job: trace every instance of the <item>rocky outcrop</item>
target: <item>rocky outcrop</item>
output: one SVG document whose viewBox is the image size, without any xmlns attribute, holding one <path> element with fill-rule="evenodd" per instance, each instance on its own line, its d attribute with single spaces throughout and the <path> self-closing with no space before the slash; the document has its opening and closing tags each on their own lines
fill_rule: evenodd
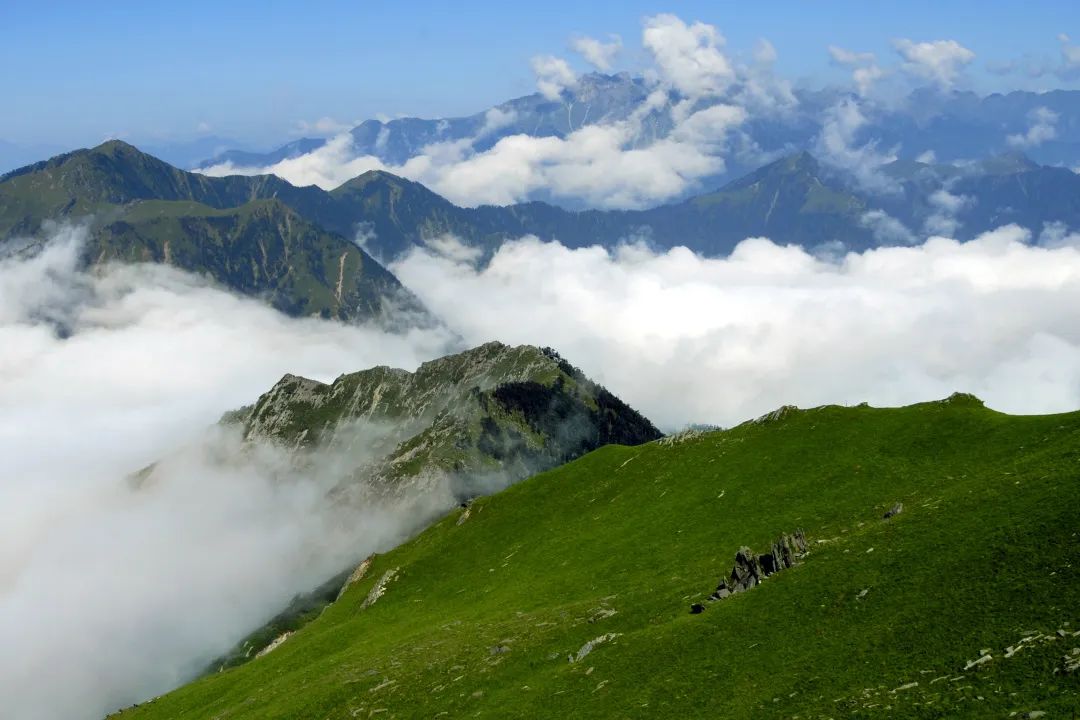
<svg viewBox="0 0 1080 720">
<path fill-rule="evenodd" d="M 490 343 L 465 352 L 422 364 L 415 372 L 379 367 L 339 377 L 331 385 L 287 374 L 245 413 L 234 414 L 242 424 L 246 442 L 267 442 L 294 451 L 299 459 L 335 453 L 343 457 L 342 487 L 352 492 L 361 485 L 381 496 L 413 494 L 446 483 L 459 499 L 480 495 L 561 464 L 609 443 L 634 445 L 658 439 L 662 434 L 645 418 L 549 349 Z"/>
<path fill-rule="evenodd" d="M 808 548 L 803 530 L 799 529 L 793 533 L 780 536 L 771 546 L 768 552 L 756 555 L 748 546 L 741 547 L 736 555 L 734 566 L 728 576 L 721 579 L 715 591 L 709 597 L 710 601 L 720 600 L 755 587 L 765 578 L 797 564 L 807 552 Z M 704 607 L 697 603 L 691 610 L 694 614 L 700 613 Z"/>
</svg>

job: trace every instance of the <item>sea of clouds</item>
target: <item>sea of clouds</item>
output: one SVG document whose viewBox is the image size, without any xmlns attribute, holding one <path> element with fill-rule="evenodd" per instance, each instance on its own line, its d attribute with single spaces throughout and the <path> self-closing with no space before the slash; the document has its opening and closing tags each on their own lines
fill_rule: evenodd
<svg viewBox="0 0 1080 720">
<path fill-rule="evenodd" d="M 747 239 L 727 258 L 702 258 L 681 247 L 658 253 L 641 244 L 573 249 L 527 237 L 505 244 L 486 265 L 453 237 L 438 238 L 406 255 L 390 268 L 441 320 L 438 326 L 399 332 L 314 319 L 295 319 L 170 268 L 154 265 L 110 266 L 88 273 L 76 263 L 84 230 L 61 226 L 43 252 L 0 260 L 0 504 L 6 511 L 0 562 L 0 693 L 6 710 L 21 718 L 93 718 L 181 683 L 300 593 L 373 551 L 393 545 L 415 527 L 417 508 L 351 509 L 346 517 L 325 495 L 336 478 L 329 472 L 294 473 L 287 458 L 268 454 L 237 463 L 239 438 L 213 426 L 222 412 L 251 402 L 287 372 L 325 380 L 379 363 L 413 369 L 422 361 L 491 340 L 550 346 L 667 430 L 698 422 L 730 426 L 785 404 L 907 404 L 971 391 L 997 410 L 1015 413 L 1062 412 L 1080 406 L 1080 242 L 1061 228 L 1037 237 L 1009 225 L 964 244 L 940 236 L 906 247 L 885 247 L 826 259 L 764 238 Z M 154 482 L 136 491 L 125 477 L 163 457 Z M 434 497 L 424 511 L 436 512 L 450 497 Z"/>
</svg>

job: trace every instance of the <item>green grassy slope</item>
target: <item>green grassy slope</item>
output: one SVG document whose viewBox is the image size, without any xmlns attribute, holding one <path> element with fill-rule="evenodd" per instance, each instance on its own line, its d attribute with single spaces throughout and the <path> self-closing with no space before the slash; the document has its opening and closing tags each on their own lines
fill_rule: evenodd
<svg viewBox="0 0 1080 720">
<path fill-rule="evenodd" d="M 272 306 L 292 315 L 316 315 L 347 320 L 380 318 L 389 305 L 421 312 L 421 305 L 390 273 L 353 244 L 307 221 L 278 200 L 255 200 L 235 208 L 217 209 L 196 202 L 148 200 L 127 205 L 116 220 L 102 225 L 90 236 L 86 250 L 89 261 L 95 264 L 108 261 L 166 263 L 191 272 L 208 275 L 221 284 L 245 294 L 264 297 Z"/>
<path fill-rule="evenodd" d="M 610 446 L 474 504 L 463 523 L 458 510 L 406 544 L 376 560 L 367 575 L 313 622 L 269 654 L 239 668 L 210 676 L 121 715 L 126 718 L 573 717 L 1002 717 L 1039 708 L 1059 718 L 1079 707 L 1077 676 L 1054 673 L 1063 653 L 1080 644 L 1080 537 L 1080 414 L 1018 418 L 989 411 L 971 398 L 958 398 L 899 409 L 822 407 L 724 431 L 632 448 Z M 689 615 L 688 606 L 709 594 L 743 543 L 761 552 L 777 534 L 802 526 L 813 548 L 803 564 L 771 578 L 758 588 L 709 606 L 703 615 Z M 1006 660 L 1002 652 L 1031 630 L 1052 635 Z M 578 662 L 567 662 L 588 640 L 617 633 Z M 376 582 L 397 570 L 377 603 L 362 607 Z M 960 670 L 987 647 L 994 659 L 974 670 Z M 881 514 L 898 500 L 905 512 L 886 522 Z"/>
</svg>

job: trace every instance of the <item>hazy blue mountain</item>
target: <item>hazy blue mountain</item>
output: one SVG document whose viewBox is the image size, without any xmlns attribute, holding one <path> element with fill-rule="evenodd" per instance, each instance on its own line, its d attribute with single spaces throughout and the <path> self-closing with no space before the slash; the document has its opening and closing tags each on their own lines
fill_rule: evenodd
<svg viewBox="0 0 1080 720">
<path fill-rule="evenodd" d="M 146 152 L 179 168 L 191 168 L 197 165 L 205 158 L 233 149 L 241 148 L 245 146 L 243 142 L 235 139 L 213 135 L 206 135 L 191 139 L 181 140 L 149 141 L 145 143 L 140 143 L 140 147 Z"/>
<path fill-rule="evenodd" d="M 970 92 L 944 92 L 923 87 L 894 106 L 867 106 L 868 125 L 861 130 L 860 141 L 875 141 L 904 160 L 913 160 L 931 151 L 938 162 L 969 161 L 1020 149 L 1042 165 L 1080 166 L 1080 91 L 1024 92 L 980 96 Z M 484 151 L 504 137 L 517 134 L 563 137 L 582 126 L 625 119 L 641 106 L 649 92 L 645 81 L 625 73 L 613 75 L 593 73 L 582 76 L 578 85 L 554 101 L 538 93 L 520 97 L 470 116 L 434 119 L 402 118 L 387 121 L 367 120 L 351 130 L 356 155 L 371 155 L 390 165 L 400 165 L 432 143 L 471 139 L 474 150 Z M 853 96 L 834 89 L 794 91 L 799 104 L 783 114 L 754 114 L 739 128 L 756 147 L 753 152 L 729 154 L 726 172 L 703 180 L 703 185 L 714 187 L 755 170 L 763 157 L 815 150 L 827 109 Z M 309 152 L 326 142 L 319 138 L 291 142 L 269 153 L 225 152 L 205 161 L 202 166 L 228 161 L 242 167 L 262 167 Z M 1055 137 L 1031 147 L 1010 145 L 1009 136 L 1023 135 L 1032 124 L 1032 113 L 1042 107 L 1056 114 Z M 652 136 L 640 139 L 644 143 L 666 136 L 672 125 L 666 112 L 652 112 L 645 124 Z M 574 199 L 564 199 L 560 204 L 580 210 Z M 533 199 L 545 199 L 540 192 Z"/>
<path fill-rule="evenodd" d="M 190 164 L 183 166 L 192 168 L 203 167 L 223 163 L 230 163 L 236 167 L 256 167 L 274 164 L 283 160 L 297 157 L 311 152 L 323 146 L 326 141 L 321 138 L 300 138 L 268 152 L 261 152 L 237 149 L 223 150 L 219 149 L 212 153 L 205 153 L 198 157 L 191 160 Z"/>
</svg>

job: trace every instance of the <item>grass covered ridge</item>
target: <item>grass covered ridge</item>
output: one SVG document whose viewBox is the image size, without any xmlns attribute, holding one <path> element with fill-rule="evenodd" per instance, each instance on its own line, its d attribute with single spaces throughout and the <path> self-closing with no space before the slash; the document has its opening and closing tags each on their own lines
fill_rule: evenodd
<svg viewBox="0 0 1080 720">
<path fill-rule="evenodd" d="M 1080 413 L 1034 417 L 1005 416 L 971 398 L 959 397 L 898 409 L 829 407 L 784 413 L 764 422 L 631 448 L 612 445 L 473 504 L 464 523 L 458 510 L 398 549 L 377 558 L 367 574 L 319 617 L 263 658 L 196 682 L 120 715 L 135 718 L 563 717 L 658 717 L 803 718 L 850 717 L 1001 717 L 1039 709 L 1059 718 L 1078 708 L 1079 679 L 1053 671 L 1080 638 L 1080 588 Z M 812 548 L 803 564 L 772 577 L 759 588 L 710 605 L 702 615 L 689 615 L 689 605 L 708 596 L 742 544 L 762 552 L 779 533 L 804 527 Z M 1003 651 L 1032 631 L 1057 638 L 1037 640 L 1008 660 Z M 987 647 L 994 659 L 966 672 L 961 669 Z M 568 662 L 588 641 L 606 638 L 578 662 Z M 389 576 L 380 599 L 364 608 L 373 586 Z M 881 515 L 898 500 L 906 510 L 888 521 Z"/>
</svg>

